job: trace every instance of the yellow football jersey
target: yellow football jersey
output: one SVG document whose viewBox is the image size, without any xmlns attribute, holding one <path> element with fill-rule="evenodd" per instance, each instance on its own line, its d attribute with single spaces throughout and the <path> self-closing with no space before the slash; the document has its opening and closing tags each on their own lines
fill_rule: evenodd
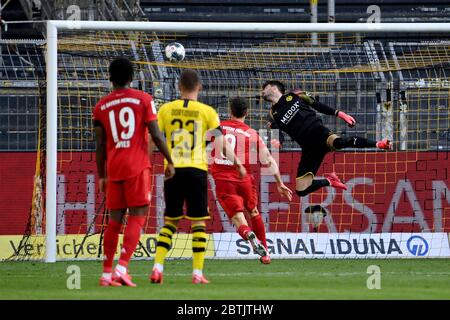
<svg viewBox="0 0 450 320">
<path fill-rule="evenodd" d="M 176 168 L 192 167 L 207 171 L 208 167 L 206 149 L 206 131 L 220 127 L 220 121 L 217 112 L 211 107 L 198 101 L 178 99 L 162 105 L 158 112 L 158 124 L 161 131 L 165 134 L 168 147 Z"/>
</svg>

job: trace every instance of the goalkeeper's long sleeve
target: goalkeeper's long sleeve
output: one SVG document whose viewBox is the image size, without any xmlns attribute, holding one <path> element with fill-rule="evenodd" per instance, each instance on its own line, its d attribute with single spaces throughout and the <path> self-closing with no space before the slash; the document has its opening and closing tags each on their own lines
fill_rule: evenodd
<svg viewBox="0 0 450 320">
<path fill-rule="evenodd" d="M 337 116 L 337 114 L 338 110 L 320 102 L 312 97 L 312 95 L 306 92 L 302 92 L 299 96 L 302 100 L 305 103 L 309 105 L 316 110 L 321 113 L 327 115 L 333 115 Z"/>
<path fill-rule="evenodd" d="M 314 101 L 314 102 L 311 106 L 316 110 L 321 113 L 327 115 L 332 115 L 336 116 L 338 111 L 338 110 L 327 105 L 316 101 Z"/>
</svg>

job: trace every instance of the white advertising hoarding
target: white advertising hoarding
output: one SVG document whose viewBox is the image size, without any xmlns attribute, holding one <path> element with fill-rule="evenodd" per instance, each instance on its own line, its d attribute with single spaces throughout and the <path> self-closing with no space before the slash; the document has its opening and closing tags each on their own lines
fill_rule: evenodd
<svg viewBox="0 0 450 320">
<path fill-rule="evenodd" d="M 367 233 L 267 233 L 267 239 L 269 254 L 274 258 L 400 258 L 417 258 L 450 257 L 449 239 L 447 233 L 377 233 L 373 234 Z M 249 242 L 245 241 L 236 233 L 214 233 L 215 256 L 219 258 L 256 258 L 257 254 L 254 254 Z"/>
</svg>

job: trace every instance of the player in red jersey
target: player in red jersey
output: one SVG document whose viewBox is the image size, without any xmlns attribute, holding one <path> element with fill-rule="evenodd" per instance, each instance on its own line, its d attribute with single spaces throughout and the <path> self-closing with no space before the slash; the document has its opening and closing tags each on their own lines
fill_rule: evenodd
<svg viewBox="0 0 450 320">
<path fill-rule="evenodd" d="M 157 124 L 157 115 L 151 95 L 128 87 L 133 79 L 133 65 L 127 58 L 120 58 L 111 62 L 109 69 L 110 79 L 113 85 L 113 91 L 98 102 L 93 111 L 93 117 L 96 139 L 96 159 L 99 178 L 99 190 L 106 193 L 106 206 L 109 210 L 110 214 L 109 222 L 104 234 L 104 251 L 103 274 L 100 280 L 100 286 L 137 286 L 132 282 L 128 272 L 128 264 L 139 241 L 140 235 L 149 208 L 151 193 L 151 165 L 149 157 L 149 132 L 154 143 L 162 153 L 169 163 L 165 173 L 167 179 L 172 177 L 175 172 L 172 160 L 166 144 Z M 124 216 L 128 209 L 129 214 L 119 261 L 113 273 L 112 267 Z"/>
<path fill-rule="evenodd" d="M 237 97 L 232 99 L 230 107 L 231 119 L 221 122 L 221 126 L 226 139 L 234 149 L 236 154 L 243 164 L 249 174 L 242 180 L 232 163 L 225 159 L 222 155 L 214 154 L 214 161 L 211 167 L 211 171 L 216 185 L 216 195 L 221 205 L 236 228 L 240 236 L 245 240 L 250 241 L 253 248 L 260 256 L 260 261 L 264 264 L 270 264 L 270 258 L 267 249 L 265 227 L 257 208 L 258 200 L 254 178 L 250 173 L 251 171 L 250 165 L 258 163 L 258 159 L 261 164 L 268 166 L 270 173 L 275 176 L 279 193 L 291 200 L 293 192 L 283 184 L 277 163 L 273 158 L 257 132 L 244 123 L 248 107 L 245 99 Z M 249 227 L 245 216 L 244 211 L 250 214 L 252 228 Z"/>
</svg>

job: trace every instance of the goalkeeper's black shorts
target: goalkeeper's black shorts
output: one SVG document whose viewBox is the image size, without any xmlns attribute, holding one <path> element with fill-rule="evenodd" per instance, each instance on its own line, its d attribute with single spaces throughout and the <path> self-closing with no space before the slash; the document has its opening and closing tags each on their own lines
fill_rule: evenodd
<svg viewBox="0 0 450 320">
<path fill-rule="evenodd" d="M 331 151 L 326 142 L 329 136 L 333 134 L 329 129 L 321 125 L 315 125 L 310 129 L 308 131 L 308 135 L 307 139 L 301 139 L 308 142 L 301 143 L 302 151 L 301 159 L 298 166 L 296 178 L 300 178 L 310 174 L 314 176 L 316 175 L 327 153 Z"/>
</svg>

